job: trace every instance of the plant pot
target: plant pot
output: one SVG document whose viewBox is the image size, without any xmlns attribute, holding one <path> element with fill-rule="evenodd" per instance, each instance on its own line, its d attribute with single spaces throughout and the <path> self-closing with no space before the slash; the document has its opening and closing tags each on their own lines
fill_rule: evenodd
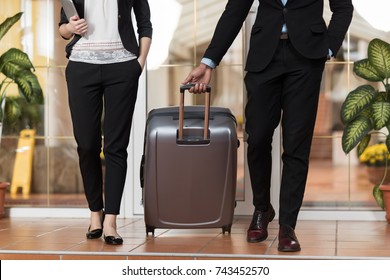
<svg viewBox="0 0 390 280">
<path fill-rule="evenodd" d="M 5 202 L 5 196 L 7 188 L 9 185 L 9 183 L 5 182 L 0 182 L 0 218 L 2 218 L 5 214 L 4 206 Z"/>
<path fill-rule="evenodd" d="M 379 189 L 383 192 L 383 196 L 386 213 L 386 216 L 385 216 L 387 223 L 389 223 L 390 225 L 390 185 L 383 185 L 379 187 L 381 188 Z"/>
<path fill-rule="evenodd" d="M 384 175 L 385 171 L 385 167 L 383 166 L 367 166 L 367 169 L 368 179 L 372 184 L 376 185 L 380 184 Z M 388 168 L 385 180 L 384 179 L 383 185 L 390 184 L 390 169 L 388 166 Z"/>
</svg>

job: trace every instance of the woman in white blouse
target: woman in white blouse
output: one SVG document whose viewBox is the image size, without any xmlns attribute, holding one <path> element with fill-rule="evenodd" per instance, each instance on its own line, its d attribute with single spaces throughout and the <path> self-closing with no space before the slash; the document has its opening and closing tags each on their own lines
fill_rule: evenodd
<svg viewBox="0 0 390 280">
<path fill-rule="evenodd" d="M 117 232 L 116 218 L 119 213 L 127 169 L 127 153 L 133 113 L 137 95 L 139 77 L 144 67 L 151 43 L 152 31 L 152 25 L 150 21 L 150 8 L 147 0 L 73 0 L 78 14 L 67 18 L 62 9 L 59 27 L 59 34 L 66 39 L 72 39 L 66 48 L 66 55 L 69 59 L 66 72 L 70 108 L 85 193 L 89 208 L 91 212 L 90 225 L 86 234 L 87 239 L 99 238 L 103 235 L 106 243 L 113 245 L 123 244 L 123 240 Z M 100 158 L 102 143 L 106 166 L 103 186 L 101 158 Z M 132 10 L 135 16 L 138 36 L 137 41 L 132 20 Z M 104 115 L 102 124 L 103 109 Z M 104 137 L 102 141 L 102 132 Z"/>
</svg>

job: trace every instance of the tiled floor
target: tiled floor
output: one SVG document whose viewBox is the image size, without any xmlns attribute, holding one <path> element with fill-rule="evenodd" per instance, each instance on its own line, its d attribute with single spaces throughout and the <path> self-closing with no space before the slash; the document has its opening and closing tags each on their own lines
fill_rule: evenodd
<svg viewBox="0 0 390 280">
<path fill-rule="evenodd" d="M 157 229 L 154 237 L 150 235 L 146 236 L 145 224 L 142 216 L 136 218 L 119 220 L 119 233 L 124 237 L 124 244 L 120 246 L 106 246 L 102 240 L 86 240 L 85 233 L 89 223 L 88 219 L 30 218 L 0 218 L 0 259 L 123 259 L 281 259 L 376 259 L 385 258 L 390 260 L 390 225 L 383 221 L 298 221 L 296 232 L 303 250 L 297 253 L 278 253 L 277 248 L 278 223 L 274 220 L 269 227 L 269 238 L 263 243 L 251 244 L 246 242 L 246 232 L 251 216 L 235 216 L 231 234 L 222 234 L 222 229 L 185 230 L 169 229 Z M 372 188 L 367 181 L 365 170 L 355 169 L 348 173 L 345 166 L 334 167 L 328 162 L 314 162 L 312 166 L 304 203 L 305 207 L 318 206 L 351 207 L 355 205 L 376 208 L 372 195 Z M 9 205 L 36 206 L 68 206 L 86 207 L 84 194 L 51 194 L 49 200 L 46 194 L 34 194 L 28 200 L 7 197 Z M 347 178 L 346 173 L 353 183 L 349 192 Z"/>
<path fill-rule="evenodd" d="M 154 236 L 146 236 L 144 221 L 142 217 L 118 220 L 119 232 L 124 239 L 124 244 L 120 246 L 111 246 L 104 244 L 103 239 L 93 240 L 86 240 L 85 235 L 88 224 L 88 219 L 30 218 L 0 218 L 0 259 L 41 259 L 45 260 L 86 259 L 119 259 L 123 260 L 132 259 L 390 259 L 390 225 L 382 221 L 298 221 L 296 232 L 302 247 L 302 251 L 297 253 L 281 253 L 277 251 L 277 242 L 278 224 L 276 220 L 269 224 L 269 236 L 266 241 L 254 244 L 246 242 L 246 230 L 251 217 L 247 216 L 235 216 L 231 234 L 222 234 L 221 229 L 169 229 L 157 229 Z"/>
</svg>

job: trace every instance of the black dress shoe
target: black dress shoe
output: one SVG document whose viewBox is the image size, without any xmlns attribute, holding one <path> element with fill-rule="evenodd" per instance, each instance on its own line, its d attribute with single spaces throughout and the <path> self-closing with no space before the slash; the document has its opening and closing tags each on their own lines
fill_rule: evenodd
<svg viewBox="0 0 390 280">
<path fill-rule="evenodd" d="M 86 234 L 87 239 L 96 239 L 101 237 L 103 233 L 103 229 L 95 229 L 91 231 L 89 226 L 87 233 Z"/>
<path fill-rule="evenodd" d="M 268 236 L 268 230 L 267 230 L 269 222 L 273 220 L 275 216 L 275 212 L 272 206 L 273 205 L 270 205 L 268 210 L 267 211 L 263 211 L 255 210 L 251 223 L 247 232 L 247 242 L 253 243 L 256 242 L 260 242 L 266 240 Z"/>
<path fill-rule="evenodd" d="M 111 245 L 119 245 L 123 244 L 123 239 L 121 237 L 109 236 L 104 236 L 105 243 Z"/>
<path fill-rule="evenodd" d="M 283 252 L 296 252 L 301 250 L 301 248 L 298 240 L 292 227 L 287 225 L 280 225 L 279 234 L 279 238 L 278 251 Z"/>
</svg>

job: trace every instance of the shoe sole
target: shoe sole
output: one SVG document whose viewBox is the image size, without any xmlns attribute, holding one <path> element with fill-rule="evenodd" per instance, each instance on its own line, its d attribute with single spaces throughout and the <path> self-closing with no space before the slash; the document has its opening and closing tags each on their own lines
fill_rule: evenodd
<svg viewBox="0 0 390 280">
<path fill-rule="evenodd" d="M 259 239 L 247 239 L 247 242 L 250 243 L 258 243 L 264 241 L 268 238 L 268 234 L 265 238 Z"/>
<path fill-rule="evenodd" d="M 98 236 L 90 236 L 86 235 L 86 238 L 89 239 L 97 239 L 101 238 L 102 235 Z"/>
<path fill-rule="evenodd" d="M 282 249 L 284 248 L 278 248 L 278 251 L 281 252 L 297 252 L 301 251 L 301 248 L 294 249 L 292 248 Z"/>
<path fill-rule="evenodd" d="M 104 236 L 103 238 L 106 244 L 111 245 L 122 245 L 123 243 L 123 239 L 121 238 L 114 238 L 113 240 L 111 236 Z"/>
</svg>

